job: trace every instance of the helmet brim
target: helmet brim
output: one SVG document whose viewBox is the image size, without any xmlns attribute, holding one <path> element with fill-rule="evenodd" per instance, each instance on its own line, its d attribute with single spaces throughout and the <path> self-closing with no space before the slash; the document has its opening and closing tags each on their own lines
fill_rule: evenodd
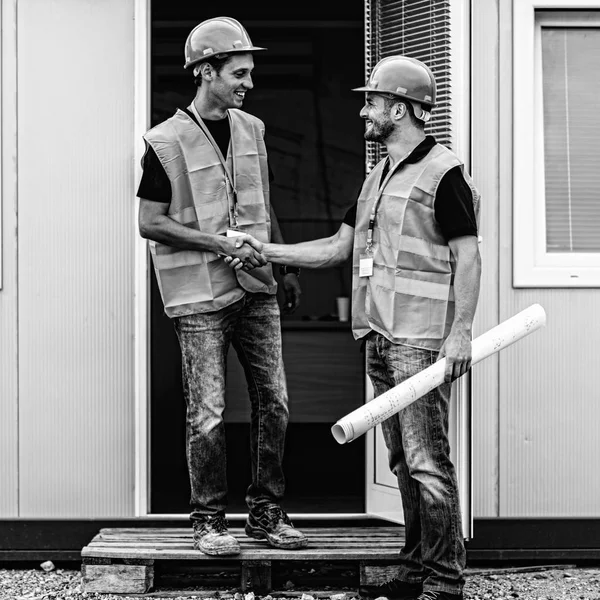
<svg viewBox="0 0 600 600">
<path fill-rule="evenodd" d="M 184 65 L 184 69 L 187 69 L 208 59 L 214 56 L 219 55 L 228 55 L 238 53 L 248 53 L 267 50 L 267 48 L 253 46 L 237 49 L 232 49 L 225 52 L 216 52 L 208 54 L 194 61 L 190 61 Z"/>
<path fill-rule="evenodd" d="M 354 88 L 350 91 L 367 93 L 369 92 L 382 95 L 391 95 L 395 96 L 400 100 L 408 100 L 412 102 L 416 102 L 422 105 L 426 109 L 430 111 L 435 107 L 435 103 L 428 102 L 420 99 L 416 97 L 397 93 L 392 91 L 385 90 L 372 88 L 367 86 L 362 86 L 364 87 Z"/>
</svg>

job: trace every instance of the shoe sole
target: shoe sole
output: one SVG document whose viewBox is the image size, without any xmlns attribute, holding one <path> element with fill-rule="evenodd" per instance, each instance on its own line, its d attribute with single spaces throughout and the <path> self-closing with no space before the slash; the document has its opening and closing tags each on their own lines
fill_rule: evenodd
<svg viewBox="0 0 600 600">
<path fill-rule="evenodd" d="M 212 549 L 205 549 L 196 544 L 195 549 L 205 554 L 212 556 L 232 556 L 240 554 L 240 548 L 236 546 L 225 547 Z"/>
<path fill-rule="evenodd" d="M 275 541 L 265 532 L 261 529 L 251 527 L 246 524 L 245 532 L 248 537 L 259 540 L 266 540 L 272 547 L 282 549 L 299 549 L 306 548 L 308 544 L 308 540 L 293 540 L 289 542 L 279 542 Z"/>
</svg>

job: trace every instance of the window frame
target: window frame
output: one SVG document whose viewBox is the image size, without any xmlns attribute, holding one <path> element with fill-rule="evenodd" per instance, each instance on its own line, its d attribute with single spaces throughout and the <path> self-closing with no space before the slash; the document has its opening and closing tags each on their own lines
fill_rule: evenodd
<svg viewBox="0 0 600 600">
<path fill-rule="evenodd" d="M 571 288 L 600 287 L 600 252 L 589 253 L 577 252 L 568 253 L 548 252 L 546 248 L 546 214 L 545 195 L 542 76 L 541 45 L 541 30 L 543 26 L 568 27 L 579 27 L 600 24 L 600 0 L 580 0 L 572 4 L 567 4 L 566 0 L 520 0 L 514 3 L 513 22 L 513 246 L 513 288 Z M 587 12 L 575 12 L 570 9 L 581 9 Z"/>
</svg>

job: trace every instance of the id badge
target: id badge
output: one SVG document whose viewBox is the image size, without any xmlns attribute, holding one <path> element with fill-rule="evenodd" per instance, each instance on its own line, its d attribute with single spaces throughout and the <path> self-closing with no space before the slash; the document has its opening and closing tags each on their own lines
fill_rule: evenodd
<svg viewBox="0 0 600 600">
<path fill-rule="evenodd" d="M 230 238 L 233 237 L 237 237 L 245 234 L 241 231 L 236 229 L 230 228 L 227 229 L 226 237 Z"/>
<path fill-rule="evenodd" d="M 359 277 L 368 277 L 372 276 L 373 272 L 373 255 L 368 253 L 360 254 L 359 261 Z"/>
</svg>

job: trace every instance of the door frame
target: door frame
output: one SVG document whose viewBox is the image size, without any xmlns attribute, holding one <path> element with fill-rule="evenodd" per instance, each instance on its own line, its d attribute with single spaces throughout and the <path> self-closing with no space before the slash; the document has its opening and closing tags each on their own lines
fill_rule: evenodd
<svg viewBox="0 0 600 600">
<path fill-rule="evenodd" d="M 151 262 L 147 248 L 147 242 L 137 233 L 137 221 L 140 202 L 135 201 L 135 208 L 135 292 L 134 304 L 135 316 L 134 342 L 135 362 L 134 408 L 135 412 L 135 472 L 134 513 L 136 517 L 156 519 L 169 519 L 187 517 L 187 514 L 170 514 L 150 513 L 151 476 L 150 471 L 150 397 L 151 393 L 150 374 L 150 274 Z M 145 147 L 142 137 L 151 124 L 151 11 L 150 0 L 134 0 L 135 55 L 134 130 L 134 185 L 136 190 L 142 174 L 140 157 L 144 154 Z M 297 520 L 361 520 L 369 516 L 364 512 L 359 513 L 290 513 L 290 517 Z M 246 514 L 232 513 L 227 516 L 234 519 L 245 518 Z"/>
<path fill-rule="evenodd" d="M 134 493 L 134 516 L 156 519 L 175 518 L 188 515 L 150 513 L 150 422 L 150 342 L 150 260 L 146 242 L 137 232 L 139 204 L 135 201 L 135 231 L 134 352 L 135 470 Z M 151 0 L 134 0 L 134 126 L 133 131 L 134 191 L 142 175 L 141 158 L 145 149 L 142 137 L 151 124 Z M 456 69 L 456 98 L 454 136 L 457 154 L 464 157 L 466 167 L 470 169 L 471 134 L 470 127 L 470 54 L 471 46 L 470 23 L 470 0 L 451 0 L 453 14 L 457 15 L 452 27 L 453 51 L 453 62 L 463 67 Z M 472 532 L 471 451 L 470 409 L 471 403 L 470 386 L 469 382 L 458 382 L 457 423 L 459 444 L 457 459 L 466 468 L 461 468 L 459 486 L 469 490 L 469 497 L 463 510 L 463 525 L 466 537 L 470 537 Z M 365 490 L 365 513 L 298 513 L 289 515 L 294 519 L 326 520 L 346 520 L 372 518 L 382 518 L 382 514 L 368 510 L 368 483 Z M 372 429 L 366 436 L 365 473 L 367 483 L 371 472 L 374 477 L 374 433 Z M 246 517 L 242 514 L 230 514 L 231 518 Z M 391 501 L 391 490 L 387 490 Z"/>
<path fill-rule="evenodd" d="M 135 209 L 134 254 L 135 263 L 134 310 L 134 379 L 135 457 L 134 513 L 136 517 L 148 516 L 149 500 L 149 401 L 150 397 L 149 370 L 149 265 L 147 243 L 137 232 L 139 202 L 136 198 L 134 205 Z M 134 109 L 133 146 L 134 176 L 133 189 L 136 190 L 142 174 L 142 170 L 140 158 L 145 150 L 142 137 L 150 125 L 151 87 L 150 89 L 151 23 L 150 0 L 134 0 Z"/>
</svg>

